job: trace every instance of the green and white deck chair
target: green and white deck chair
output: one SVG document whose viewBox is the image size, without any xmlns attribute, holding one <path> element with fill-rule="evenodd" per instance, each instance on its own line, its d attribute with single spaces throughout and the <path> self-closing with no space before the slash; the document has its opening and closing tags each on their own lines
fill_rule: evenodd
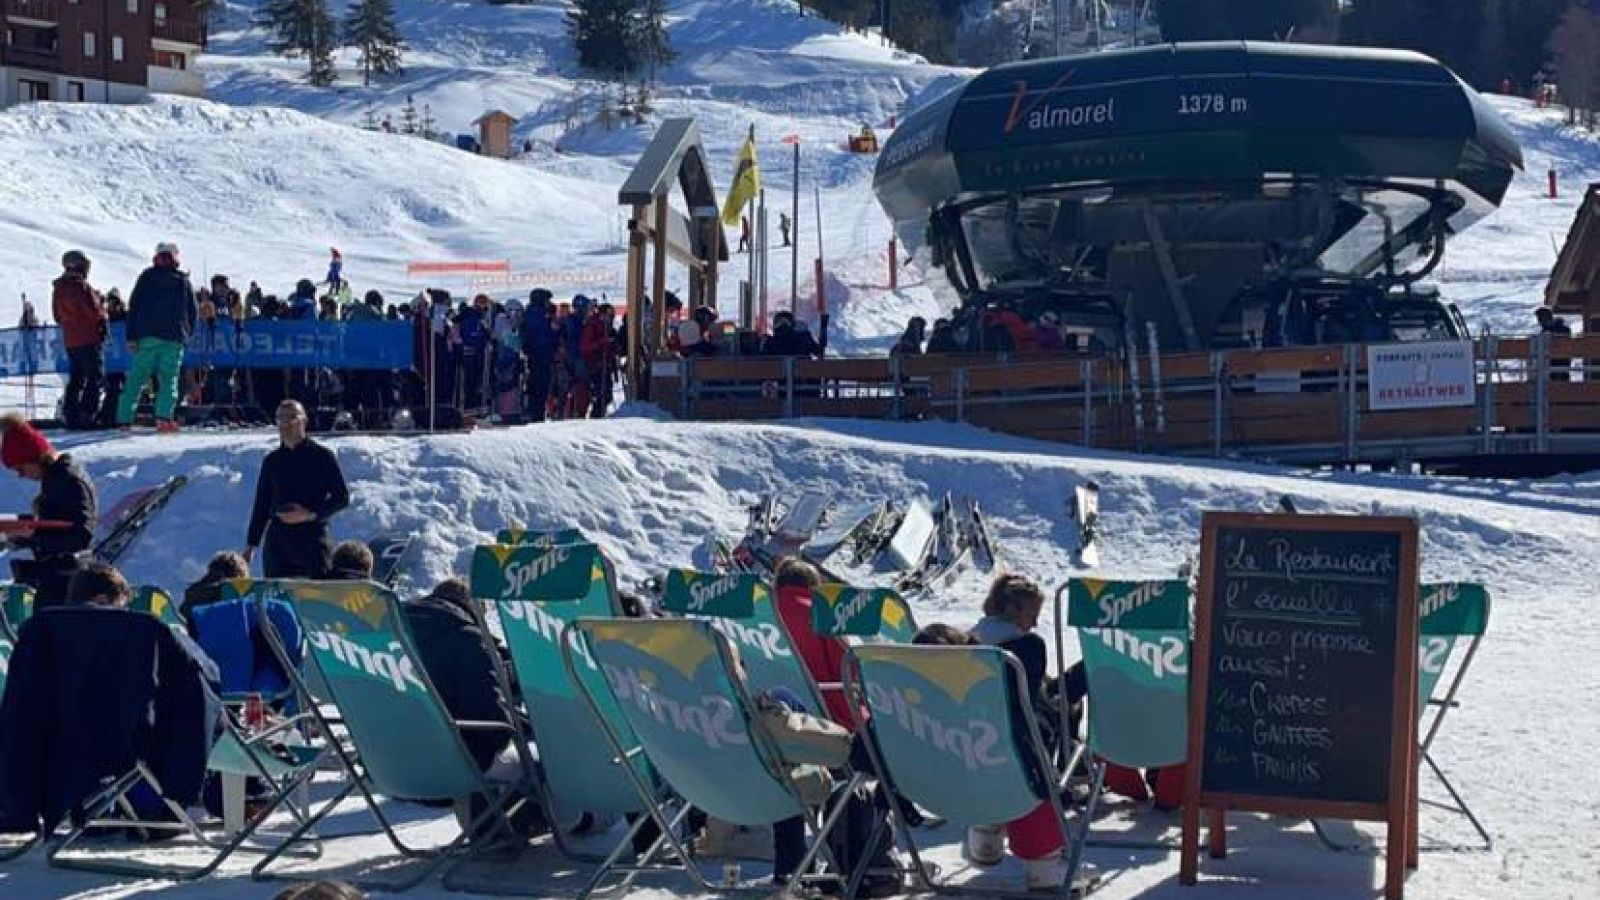
<svg viewBox="0 0 1600 900">
<path fill-rule="evenodd" d="M 6 629 L 14 642 L 22 626 L 32 614 L 34 601 L 34 589 L 28 585 L 16 583 L 0 584 L 0 629 Z"/>
<path fill-rule="evenodd" d="M 909 644 L 915 636 L 917 627 L 908 603 L 901 595 L 891 589 L 877 588 L 859 588 L 839 583 L 824 583 L 811 590 L 811 620 L 813 629 L 819 636 L 837 638 L 852 646 L 864 643 L 888 643 Z M 818 682 L 818 689 L 828 696 L 844 692 L 843 684 Z"/>
<path fill-rule="evenodd" d="M 1190 649 L 1190 588 L 1185 580 L 1119 581 L 1078 578 L 1064 586 L 1068 595 L 1067 624 L 1077 629 L 1088 691 L 1086 748 L 1094 762 L 1091 794 L 1085 812 L 1091 820 L 1103 789 L 1105 761 L 1136 769 L 1157 768 L 1182 764 L 1187 757 L 1188 664 Z M 1167 847 L 1160 843 L 1092 839 L 1092 846 Z"/>
<path fill-rule="evenodd" d="M 591 659 L 605 675 L 605 691 L 593 690 L 589 681 L 580 682 L 598 712 L 602 694 L 610 694 L 655 769 L 682 800 L 723 821 L 755 828 L 802 815 L 812 836 L 811 845 L 784 889 L 792 893 L 804 883 L 820 855 L 832 863 L 826 837 L 846 806 L 840 802 L 824 822 L 807 807 L 785 770 L 776 745 L 766 732 L 757 726 L 754 702 L 738 670 L 729 640 L 708 620 L 579 620 L 567 632 L 578 639 L 563 647 L 568 667 L 575 674 Z M 689 877 L 703 890 L 759 888 L 757 884 L 720 885 L 707 878 L 673 835 L 672 820 L 656 800 L 652 789 L 631 767 L 624 770 Z M 621 758 L 635 752 L 603 718 L 613 751 Z M 597 880 L 582 894 L 585 898 L 598 884 Z"/>
<path fill-rule="evenodd" d="M 879 644 L 852 647 L 845 656 L 844 677 L 852 711 L 871 708 L 870 721 L 858 714 L 858 729 L 869 729 L 873 739 L 865 742 L 886 789 L 939 817 L 962 826 L 985 826 L 1013 821 L 1033 812 L 1042 802 L 1050 804 L 1068 853 L 1068 875 L 1060 895 L 1071 893 L 1081 859 L 1087 816 L 1073 834 L 1059 799 L 1061 784 L 1056 780 L 1027 697 L 1026 676 L 1016 657 L 999 648 Z M 921 879 L 934 893 L 1017 897 L 1033 895 L 1028 891 L 944 880 L 923 859 L 914 833 L 897 803 L 889 805 L 892 822 Z M 847 896 L 861 877 L 855 872 Z"/>
<path fill-rule="evenodd" d="M 1425 583 L 1421 588 L 1421 644 L 1419 656 L 1419 696 L 1423 735 L 1421 749 L 1423 758 L 1450 796 L 1455 805 L 1444 807 L 1466 817 L 1481 837 L 1483 851 L 1492 850 L 1493 839 L 1431 754 L 1431 749 L 1448 713 L 1459 705 L 1458 694 L 1485 635 L 1490 609 L 1490 595 L 1481 583 Z M 1442 696 L 1437 695 L 1456 649 L 1462 645 L 1466 648 Z"/>
<path fill-rule="evenodd" d="M 309 662 L 318 672 L 343 717 L 344 726 L 360 755 L 360 766 L 347 769 L 351 781 L 289 837 L 295 841 L 335 809 L 353 791 L 359 790 L 369 807 L 383 820 L 376 797 L 462 800 L 477 794 L 489 800 L 482 811 L 449 844 L 423 851 L 406 846 L 385 824 L 385 832 L 401 856 L 430 858 L 415 874 L 380 889 L 388 891 L 407 890 L 448 865 L 446 874 L 493 842 L 466 843 L 469 836 L 492 824 L 495 836 L 516 842 L 508 817 L 524 802 L 515 795 L 529 783 L 494 784 L 482 774 L 461 739 L 460 729 L 511 730 L 507 722 L 463 722 L 452 719 L 423 665 L 394 594 L 383 586 L 368 582 L 281 581 L 274 584 L 291 600 L 307 638 Z M 252 872 L 262 879 L 280 853 L 267 855 Z"/>
<path fill-rule="evenodd" d="M 566 626 L 579 618 L 609 619 L 620 616 L 613 566 L 598 548 L 590 544 L 561 545 L 545 548 L 534 543 L 517 546 L 485 545 L 475 548 L 471 569 L 471 595 L 494 605 L 525 703 L 542 770 L 541 787 L 546 809 L 553 812 L 551 821 L 571 821 L 586 812 L 620 817 L 633 814 L 638 822 L 623 840 L 627 845 L 649 810 L 621 768 L 619 757 L 599 750 L 607 745 L 606 733 L 589 702 L 569 675 L 560 644 Z M 593 692 L 603 715 L 629 748 L 637 743 L 605 687 L 603 677 L 593 662 L 580 649 L 577 675 Z M 580 853 L 568 846 L 559 826 L 551 829 L 559 851 L 570 858 L 599 862 L 608 858 Z M 630 756 L 635 775 L 644 783 L 655 784 L 655 777 L 642 755 Z M 626 888 L 637 873 L 631 870 L 619 888 Z"/>
<path fill-rule="evenodd" d="M 128 605 L 129 609 L 150 614 L 167 625 L 185 629 L 186 625 L 177 605 L 168 593 L 159 587 L 151 585 L 145 585 L 136 589 Z"/>
<path fill-rule="evenodd" d="M 826 716 L 819 689 L 797 654 L 776 606 L 776 596 L 760 575 L 699 572 L 687 569 L 670 570 L 664 581 L 662 606 L 667 612 L 707 621 L 737 648 L 746 674 L 745 685 L 756 695 L 775 688 L 785 688 L 805 702 L 811 715 Z"/>
<path fill-rule="evenodd" d="M 499 545 L 512 546 L 531 545 L 539 547 L 548 547 L 588 543 L 587 539 L 578 528 L 566 528 L 547 530 L 530 529 L 514 525 L 497 530 L 495 543 Z"/>
</svg>

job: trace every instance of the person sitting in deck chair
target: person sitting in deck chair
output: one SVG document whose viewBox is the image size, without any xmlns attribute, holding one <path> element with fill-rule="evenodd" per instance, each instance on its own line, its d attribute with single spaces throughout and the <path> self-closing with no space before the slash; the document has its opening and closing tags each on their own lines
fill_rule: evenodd
<svg viewBox="0 0 1600 900">
<path fill-rule="evenodd" d="M 64 608 L 39 612 L 24 625 L 11 660 L 6 693 L 0 705 L 0 832 L 34 831 L 48 836 L 67 815 L 82 816 L 82 802 L 141 762 L 149 766 L 170 799 L 186 807 L 199 797 L 219 712 L 208 696 L 206 682 L 215 678 L 215 666 L 182 635 L 151 618 L 125 609 L 132 593 L 119 571 L 107 564 L 95 561 L 73 575 Z M 148 789 L 131 791 L 127 797 L 145 822 L 166 818 L 164 806 Z"/>
<path fill-rule="evenodd" d="M 983 606 L 984 616 L 972 631 L 978 642 L 1007 650 L 1022 664 L 1030 697 L 1017 700 L 1032 703 L 1041 725 L 1056 719 L 1046 700 L 1048 659 L 1044 640 L 1034 632 L 1045 598 L 1037 584 L 1022 576 L 1002 574 L 994 580 Z M 1046 801 L 1025 817 L 1003 825 L 1013 854 L 1026 864 L 1029 888 L 1059 886 L 1066 876 L 1066 865 L 1061 855 L 1063 844 L 1051 805 Z M 970 827 L 963 848 L 964 857 L 981 866 L 998 864 L 1003 852 L 1000 825 Z M 1063 677 L 1059 690 L 1066 690 L 1072 703 L 1080 702 L 1086 690 L 1081 663 Z M 1047 749 L 1052 740 L 1045 738 Z M 1059 741 L 1065 736 L 1053 735 Z"/>
<path fill-rule="evenodd" d="M 424 667 L 452 718 L 462 721 L 505 722 L 508 705 L 496 671 L 500 664 L 488 647 L 498 645 L 498 640 L 484 634 L 480 616 L 475 613 L 468 583 L 462 578 L 449 578 L 439 583 L 428 595 L 410 601 L 401 608 Z M 491 781 L 513 781 L 521 772 L 522 760 L 511 744 L 511 733 L 500 730 L 466 730 L 460 735 L 471 757 Z M 548 829 L 545 818 L 535 802 L 524 803 L 514 822 L 526 836 Z M 460 803 L 455 811 L 464 828 L 473 819 L 476 811 Z"/>
</svg>

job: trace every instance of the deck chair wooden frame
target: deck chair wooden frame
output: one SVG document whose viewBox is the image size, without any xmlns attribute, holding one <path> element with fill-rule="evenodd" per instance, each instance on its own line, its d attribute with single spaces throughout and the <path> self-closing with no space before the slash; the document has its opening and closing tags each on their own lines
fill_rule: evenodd
<svg viewBox="0 0 1600 900">
<path fill-rule="evenodd" d="M 898 841 L 912 859 L 912 873 L 926 890 L 939 895 L 1021 898 L 1045 896 L 1069 897 L 1074 894 L 1093 806 L 1083 812 L 1075 835 L 1059 798 L 1067 780 L 1052 768 L 1034 712 L 1026 702 L 1006 705 L 1006 721 L 993 723 L 1001 735 L 1015 735 L 1011 718 L 1020 712 L 1028 744 L 1027 748 L 1048 783 L 1039 803 L 1048 803 L 1068 854 L 1067 875 L 1061 888 L 1052 893 L 1013 888 L 998 888 L 989 884 L 971 885 L 941 878 L 936 867 L 925 861 L 914 831 L 899 803 L 889 802 L 889 825 L 880 824 L 866 844 L 873 847 L 886 826 L 894 829 Z M 874 725 L 879 709 L 870 720 L 861 711 L 870 708 L 870 693 L 862 669 L 862 659 L 882 654 L 918 656 L 934 659 L 987 658 L 997 660 L 1012 697 L 1027 697 L 1026 675 L 1018 659 L 997 647 L 892 646 L 879 644 L 851 648 L 844 657 L 844 683 L 850 709 L 856 718 L 857 733 L 866 736 L 865 745 L 884 788 L 894 796 L 904 796 L 924 807 L 924 798 L 906 792 L 902 781 L 896 777 L 897 761 L 888 759 Z M 863 858 L 849 876 L 845 897 L 853 898 L 865 876 L 870 860 Z"/>
<path fill-rule="evenodd" d="M 450 716 L 420 658 L 393 593 L 384 586 L 368 582 L 281 581 L 276 585 L 295 607 L 312 650 L 306 654 L 339 709 L 350 745 L 359 752 L 354 757 L 341 741 L 329 740 L 350 782 L 291 834 L 290 842 L 310 831 L 354 792 L 358 792 L 394 848 L 403 858 L 428 860 L 413 876 L 391 883 L 369 883 L 371 890 L 406 891 L 442 871 L 445 888 L 453 888 L 452 873 L 463 863 L 495 847 L 494 841 L 482 840 L 469 845 L 468 840 L 485 826 L 492 826 L 494 838 L 514 845 L 517 840 L 510 818 L 527 799 L 521 789 L 532 786 L 531 761 L 522 756 L 524 778 L 511 785 L 496 785 L 480 772 L 461 740 L 460 732 L 471 730 L 503 730 L 515 733 L 508 720 L 499 722 L 461 721 Z M 454 749 L 455 759 L 429 759 L 435 767 L 448 763 L 471 773 L 464 781 L 473 786 L 469 792 L 487 798 L 486 806 L 447 844 L 419 850 L 401 841 L 376 799 L 382 790 L 368 757 L 375 751 L 381 754 L 393 748 L 364 747 L 359 718 L 366 712 L 341 701 L 339 682 L 329 678 L 305 615 L 306 601 L 320 594 L 347 594 L 337 601 L 347 609 L 353 604 L 381 604 L 386 627 L 375 625 L 390 641 L 391 650 L 409 661 L 410 674 L 405 678 L 419 686 L 418 700 L 425 705 L 424 713 L 452 727 L 442 746 Z M 263 881 L 273 877 L 269 869 L 282 853 L 271 852 L 252 869 L 252 878 Z M 332 728 L 315 702 L 310 707 L 321 725 Z M 263 623 L 269 641 L 280 640 L 269 624 Z M 290 671 L 291 679 L 299 679 L 301 673 Z"/>
<path fill-rule="evenodd" d="M 589 636 L 599 625 L 647 633 L 690 630 L 711 643 L 720 667 L 719 678 L 727 685 L 739 712 L 753 752 L 777 789 L 790 796 L 812 837 L 810 846 L 779 894 L 792 895 L 814 876 L 810 872 L 819 860 L 825 861 L 837 875 L 843 875 L 828 845 L 827 837 L 838 823 L 847 804 L 839 802 L 823 817 L 808 807 L 791 780 L 778 774 L 783 771 L 782 758 L 774 741 L 758 726 L 755 702 L 743 680 L 733 675 L 737 670 L 730 640 L 709 621 L 689 619 L 651 620 L 611 620 L 580 619 L 567 626 L 561 648 L 571 676 L 593 706 L 617 759 L 627 759 L 642 754 L 649 756 L 645 739 L 636 738 L 631 745 L 601 712 L 595 694 L 587 682 L 578 678 L 576 657 L 580 649 L 597 659 Z M 695 799 L 673 786 L 675 796 L 664 803 L 632 766 L 623 766 L 623 770 L 658 828 L 659 837 L 635 865 L 621 865 L 620 858 L 630 849 L 632 839 L 645 820 L 637 820 L 579 895 L 581 900 L 597 895 L 605 878 L 611 873 L 622 873 L 627 881 L 604 892 L 611 893 L 630 882 L 644 866 L 653 869 L 669 868 L 683 873 L 698 889 L 726 893 L 771 893 L 770 883 L 746 881 L 733 886 L 707 878 L 676 834 L 676 827 Z M 669 848 L 677 860 L 664 866 L 653 863 L 656 857 Z M 851 777 L 846 790 L 853 790 L 863 779 L 858 773 Z M 679 805 L 676 811 L 668 810 L 669 805 Z M 671 777 L 661 776 L 671 786 Z"/>
</svg>

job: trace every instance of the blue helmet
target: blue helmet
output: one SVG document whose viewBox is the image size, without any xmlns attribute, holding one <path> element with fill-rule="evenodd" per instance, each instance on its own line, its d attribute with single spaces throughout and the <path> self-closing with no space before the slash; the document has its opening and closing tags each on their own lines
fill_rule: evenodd
<svg viewBox="0 0 1600 900">
<path fill-rule="evenodd" d="M 580 311 L 587 309 L 592 302 L 590 298 L 580 293 L 574 296 L 572 303 L 573 308 Z"/>
</svg>

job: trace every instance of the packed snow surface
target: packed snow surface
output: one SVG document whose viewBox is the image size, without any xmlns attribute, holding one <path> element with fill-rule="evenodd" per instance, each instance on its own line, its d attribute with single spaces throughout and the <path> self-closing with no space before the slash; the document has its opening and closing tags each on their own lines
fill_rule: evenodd
<svg viewBox="0 0 1600 900">
<path fill-rule="evenodd" d="M 406 573 L 408 594 L 465 567 L 472 547 L 506 524 L 580 527 L 618 561 L 623 586 L 696 560 L 696 548 L 707 535 L 738 536 L 747 504 L 760 495 L 822 490 L 836 501 L 958 494 L 980 499 L 994 524 L 1005 568 L 1031 575 L 1051 590 L 1074 574 L 1064 500 L 1079 479 L 1095 479 L 1103 489 L 1104 575 L 1168 578 L 1196 548 L 1201 510 L 1262 510 L 1289 494 L 1303 512 L 1416 514 L 1422 523 L 1424 579 L 1482 580 L 1495 604 L 1489 635 L 1462 698 L 1434 751 L 1496 836 L 1492 853 L 1454 849 L 1473 837 L 1464 820 L 1424 804 L 1422 867 L 1407 886 L 1411 897 L 1592 897 L 1600 884 L 1593 830 L 1600 792 L 1584 774 L 1585 748 L 1600 731 L 1600 674 L 1590 662 L 1595 546 L 1600 539 L 1600 483 L 1592 476 L 1531 483 L 1292 473 L 1267 468 L 1106 455 L 990 434 L 967 426 L 814 421 L 799 425 L 685 424 L 643 416 L 434 437 L 331 438 L 352 487 L 354 505 L 334 521 L 337 538 L 364 538 L 394 531 L 415 536 L 419 552 Z M 215 551 L 241 546 L 259 459 L 274 444 L 267 432 L 60 440 L 88 466 L 107 505 L 128 490 L 183 473 L 192 483 L 134 547 L 125 563 L 130 578 L 180 591 Z M 1238 815 L 1233 857 L 1206 865 L 1203 891 L 1179 891 L 1172 853 L 1090 850 L 1089 859 L 1111 877 L 1098 896 L 1369 897 L 1383 870 L 1372 856 L 1333 854 L 1316 842 L 1305 823 Z M 132 897 L 154 886 L 52 871 L 37 854 L 0 871 L 0 897 Z M 916 604 L 919 621 L 970 625 L 977 619 L 984 578 L 974 573 Z M 1175 817 L 1114 801 L 1096 827 L 1148 837 L 1176 835 Z M 542 846 L 528 853 L 511 878 L 559 897 L 570 889 L 570 868 Z M 271 889 L 243 881 L 233 867 L 200 885 L 161 888 L 177 898 L 267 897 Z M 331 843 L 323 864 L 339 872 L 385 852 L 372 838 Z M 24 509 L 32 486 L 0 480 L 0 509 Z M 684 883 L 653 878 L 636 893 L 642 897 L 688 896 Z M 432 839 L 449 836 L 445 821 L 414 810 L 413 830 Z M 929 835 L 946 867 L 958 866 L 953 830 Z M 360 831 L 365 821 L 353 808 L 335 827 Z M 1439 785 L 1423 774 L 1423 798 L 1442 799 Z M 1362 825 L 1359 832 L 1381 845 L 1380 830 Z M 411 896 L 444 896 L 435 885 Z M 1009 864 L 991 878 L 1016 877 Z"/>
</svg>

